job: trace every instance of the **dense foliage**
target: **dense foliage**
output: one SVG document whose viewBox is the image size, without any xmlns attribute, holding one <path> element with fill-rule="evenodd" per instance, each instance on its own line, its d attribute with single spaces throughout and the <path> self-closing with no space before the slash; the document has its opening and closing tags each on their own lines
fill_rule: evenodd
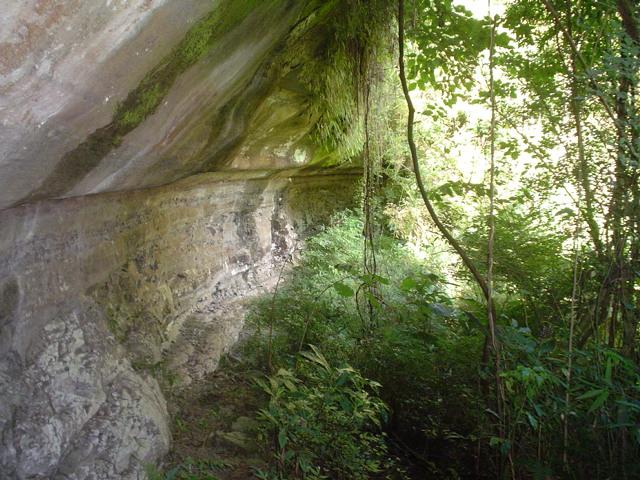
<svg viewBox="0 0 640 480">
<path fill-rule="evenodd" d="M 442 478 L 478 477 L 533 478 L 636 478 L 639 474 L 640 377 L 637 353 L 640 288 L 638 154 L 640 147 L 637 92 L 640 61 L 638 6 L 629 0 L 576 2 L 512 0 L 475 16 L 457 1 L 407 1 L 403 18 L 408 86 L 418 108 L 414 139 L 422 170 L 425 195 L 417 195 L 408 155 L 400 146 L 405 139 L 399 87 L 389 88 L 389 77 L 380 78 L 368 111 L 375 111 L 375 120 L 366 122 L 364 217 L 348 213 L 326 232 L 309 240 L 299 266 L 290 271 L 286 284 L 254 314 L 265 349 L 258 357 L 296 369 L 296 354 L 315 344 L 333 365 L 349 364 L 381 385 L 379 393 L 390 409 L 386 444 L 412 472 L 430 472 Z M 427 214 L 422 199 L 438 214 Z"/>
<path fill-rule="evenodd" d="M 259 385 L 268 395 L 270 404 L 259 412 L 259 417 L 263 422 L 263 433 L 272 438 L 275 447 L 274 457 L 277 474 L 261 473 L 258 478 L 365 479 L 382 470 L 386 449 L 383 437 L 374 431 L 379 430 L 386 414 L 385 404 L 369 392 L 375 393 L 380 384 L 365 379 L 351 367 L 336 368 L 331 366 L 323 355 L 312 345 L 311 350 L 302 352 L 295 372 L 282 368 L 266 382 L 260 380 Z"/>
<path fill-rule="evenodd" d="M 258 329 L 246 349 L 257 364 L 265 365 L 270 355 L 278 371 L 262 386 L 270 395 L 269 407 L 260 414 L 273 447 L 275 478 L 312 478 L 333 471 L 327 478 L 360 478 L 343 472 L 350 468 L 363 472 L 361 450 L 379 455 L 373 464 L 391 479 L 403 464 L 409 473 L 426 472 L 442 478 L 490 478 L 498 467 L 500 453 L 511 449 L 518 476 L 542 477 L 563 472 L 562 433 L 564 415 L 570 412 L 572 473 L 578 478 L 638 474 L 637 447 L 640 440 L 640 373 L 636 365 L 614 350 L 595 344 L 573 351 L 572 407 L 566 407 L 567 332 L 561 323 L 551 322 L 553 310 L 544 311 L 552 330 L 535 334 L 524 322 L 537 319 L 535 309 L 515 295 L 501 297 L 499 305 L 505 368 L 502 373 L 509 401 L 510 428 L 503 439 L 495 435 L 495 416 L 486 406 L 483 382 L 493 374 L 481 361 L 485 329 L 483 322 L 484 309 L 472 290 L 454 299 L 435 266 L 418 260 L 406 244 L 389 237 L 379 237 L 378 250 L 380 297 L 374 329 L 364 322 L 357 294 L 370 279 L 357 273 L 362 261 L 362 223 L 353 212 L 336 217 L 336 225 L 309 240 L 301 260 L 278 291 L 255 306 L 250 322 Z M 340 397 L 369 399 L 376 392 L 389 408 L 386 439 L 363 425 L 365 418 L 342 414 L 355 411 L 351 403 L 340 403 Z M 310 372 L 308 360 L 301 361 L 299 354 L 322 358 Z M 621 458 L 620 443 L 624 435 L 628 458 Z M 326 467 L 340 461 L 343 475 Z M 346 456 L 335 455 L 332 445 L 340 444 Z M 349 380 L 339 385 L 338 379 L 347 371 Z M 554 277 L 559 285 L 567 280 L 562 275 Z M 341 438 L 326 439 L 329 431 Z M 318 345 L 310 353 L 308 343 Z M 376 382 L 373 387 L 361 375 Z"/>
<path fill-rule="evenodd" d="M 317 50 L 300 53 L 306 59 L 319 55 L 307 68 L 329 66 L 328 77 L 309 70 L 307 89 L 326 99 L 315 113 L 321 120 L 315 134 L 320 142 L 348 157 L 361 153 L 365 169 L 362 210 L 341 212 L 325 230 L 307 240 L 295 265 L 287 269 L 275 292 L 256 303 L 248 319 L 255 333 L 247 344 L 248 360 L 267 374 L 259 386 L 268 396 L 260 413 L 262 446 L 271 465 L 256 475 L 267 479 L 446 478 L 640 478 L 640 370 L 638 366 L 638 323 L 640 319 L 640 121 L 637 95 L 640 67 L 640 6 L 630 0 L 508 0 L 475 17 L 466 7 L 475 2 L 432 0 L 362 2 L 351 0 L 340 10 L 324 9 L 331 41 Z M 407 93 L 404 100 L 388 55 L 399 50 L 406 65 Z M 406 44 L 392 46 L 393 12 L 399 7 L 399 36 Z M 415 123 L 405 130 L 405 102 L 417 105 Z M 414 162 L 424 175 L 415 179 Z"/>
</svg>

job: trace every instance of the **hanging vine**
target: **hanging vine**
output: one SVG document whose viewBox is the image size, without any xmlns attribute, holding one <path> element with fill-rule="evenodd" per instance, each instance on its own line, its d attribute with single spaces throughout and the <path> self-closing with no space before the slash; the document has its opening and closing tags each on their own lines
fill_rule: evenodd
<svg viewBox="0 0 640 480">
<path fill-rule="evenodd" d="M 363 212 L 364 221 L 363 232 L 364 239 L 363 252 L 363 266 L 366 280 L 363 284 L 367 312 L 365 318 L 362 314 L 365 331 L 371 331 L 375 325 L 375 307 L 373 300 L 377 295 L 377 284 L 375 280 L 377 273 L 377 267 L 375 247 L 375 208 L 377 167 L 376 156 L 372 149 L 370 114 L 371 110 L 371 79 L 368 74 L 363 80 L 364 104 L 364 128 L 365 138 L 363 154 L 364 171 Z"/>
<path fill-rule="evenodd" d="M 495 88 L 495 42 L 498 19 L 494 17 L 492 21 L 489 54 L 489 85 L 491 118 L 490 123 L 490 155 L 489 178 L 489 204 L 488 227 L 487 256 L 487 313 L 489 333 L 494 360 L 496 395 L 496 404 L 498 416 L 498 431 L 501 438 L 506 440 L 509 432 L 509 424 L 506 406 L 506 396 L 503 383 L 501 379 L 502 369 L 501 349 L 496 330 L 496 312 L 494 304 L 493 270 L 494 264 L 495 224 L 495 199 L 496 193 L 495 180 L 496 166 L 495 162 L 496 152 L 496 114 L 497 110 Z M 510 447 L 507 451 L 507 458 L 511 471 L 512 478 L 515 478 L 515 474 Z M 488 15 L 491 19 L 491 1 L 488 0 Z"/>
</svg>

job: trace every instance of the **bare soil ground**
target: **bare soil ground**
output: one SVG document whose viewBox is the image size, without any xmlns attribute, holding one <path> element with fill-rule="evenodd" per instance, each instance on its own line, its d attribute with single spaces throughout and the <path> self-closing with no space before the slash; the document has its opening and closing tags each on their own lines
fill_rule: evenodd
<svg viewBox="0 0 640 480">
<path fill-rule="evenodd" d="M 169 402 L 173 420 L 172 430 L 173 436 L 172 450 L 168 456 L 164 470 L 166 478 L 172 471 L 176 472 L 175 480 L 241 480 L 255 478 L 253 471 L 264 466 L 257 441 L 256 425 L 253 419 L 265 400 L 254 384 L 253 379 L 260 376 L 261 372 L 248 370 L 240 361 L 230 356 L 224 356 L 217 370 L 173 396 Z"/>
</svg>

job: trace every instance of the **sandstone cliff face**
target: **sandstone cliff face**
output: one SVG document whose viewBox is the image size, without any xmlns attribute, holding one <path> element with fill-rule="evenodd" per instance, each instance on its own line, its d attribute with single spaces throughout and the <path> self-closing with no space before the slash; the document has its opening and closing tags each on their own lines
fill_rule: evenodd
<svg viewBox="0 0 640 480">
<path fill-rule="evenodd" d="M 296 69 L 282 63 L 282 52 L 292 48 L 292 36 L 315 14 L 310 1 L 180 0 L 99 1 L 7 0 L 0 31 L 0 478 L 142 479 L 145 465 L 158 463 L 171 444 L 166 402 L 155 375 L 170 373 L 179 385 L 194 381 L 217 365 L 218 358 L 234 341 L 241 326 L 235 316 L 225 315 L 224 305 L 262 287 L 292 249 L 298 235 L 326 219 L 332 210 L 351 203 L 357 171 L 308 166 L 317 149 L 309 134 L 315 120 L 308 110 L 310 98 L 296 79 Z"/>
</svg>

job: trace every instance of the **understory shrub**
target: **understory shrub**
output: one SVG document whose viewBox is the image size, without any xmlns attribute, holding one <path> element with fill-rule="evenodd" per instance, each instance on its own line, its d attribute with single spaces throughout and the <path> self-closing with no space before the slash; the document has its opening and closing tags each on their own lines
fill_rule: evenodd
<svg viewBox="0 0 640 480">
<path fill-rule="evenodd" d="M 311 350 L 302 352 L 294 370 L 282 369 L 259 384 L 269 398 L 268 406 L 260 410 L 258 417 L 261 423 L 261 435 L 272 444 L 272 469 L 267 472 L 260 472 L 258 476 L 264 479 L 293 479 L 302 478 L 312 480 L 328 479 L 343 480 L 353 480 L 366 479 L 384 470 L 387 451 L 381 428 L 387 412 L 386 406 L 376 395 L 380 385 L 361 376 L 358 371 L 348 366 L 338 368 L 331 365 L 316 347 L 311 346 Z"/>
<path fill-rule="evenodd" d="M 449 289 L 438 266 L 419 259 L 399 240 L 381 234 L 376 243 L 377 273 L 363 274 L 362 224 L 356 213 L 345 212 L 336 218 L 336 224 L 307 241 L 299 263 L 293 267 L 275 294 L 257 302 L 249 319 L 257 332 L 248 344 L 255 363 L 264 366 L 269 358 L 277 373 L 262 385 L 271 402 L 261 414 L 264 435 L 271 440 L 274 468 L 262 478 L 379 478 L 386 473 L 383 459 L 398 455 L 412 478 L 494 478 L 511 457 L 516 478 L 640 478 L 640 371 L 637 365 L 614 350 L 593 342 L 573 348 L 571 385 L 566 382 L 569 362 L 566 294 L 554 286 L 564 275 L 553 276 L 544 290 L 562 294 L 560 303 L 541 306 L 538 317 L 530 305 L 547 301 L 543 294 L 527 298 L 513 293 L 497 295 L 498 333 L 502 353 L 501 377 L 507 399 L 504 414 L 508 421 L 501 435 L 495 404 L 494 368 L 486 349 L 486 308 L 471 288 Z M 308 344 L 318 345 L 311 353 L 307 353 Z M 351 364 L 354 369 L 330 367 Z M 566 449 L 564 439 L 565 417 L 567 432 Z M 374 429 L 381 425 L 384 436 Z M 354 419 L 349 415 L 361 407 Z"/>
</svg>

